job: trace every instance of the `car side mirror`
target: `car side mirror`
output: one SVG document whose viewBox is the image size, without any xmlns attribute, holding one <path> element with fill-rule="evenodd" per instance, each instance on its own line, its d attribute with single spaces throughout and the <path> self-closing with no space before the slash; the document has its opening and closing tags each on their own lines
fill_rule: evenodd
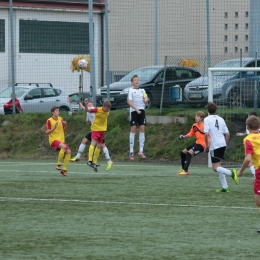
<svg viewBox="0 0 260 260">
<path fill-rule="evenodd" d="M 156 80 L 155 78 L 154 84 L 157 84 L 163 82 L 163 79 L 161 78 L 157 78 Z"/>
<path fill-rule="evenodd" d="M 25 96 L 24 100 L 33 100 L 33 96 Z"/>
</svg>

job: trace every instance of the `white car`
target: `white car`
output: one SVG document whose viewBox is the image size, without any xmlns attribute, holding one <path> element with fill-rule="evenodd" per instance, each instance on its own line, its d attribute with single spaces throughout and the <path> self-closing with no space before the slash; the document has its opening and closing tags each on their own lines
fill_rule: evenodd
<svg viewBox="0 0 260 260">
<path fill-rule="evenodd" d="M 50 111 L 53 106 L 56 106 L 60 108 L 60 111 L 66 112 L 71 111 L 71 100 L 68 95 L 65 94 L 62 90 L 55 88 L 49 83 L 24 83 L 22 84 L 16 84 L 14 88 L 16 97 L 20 102 L 23 112 L 26 113 L 51 112 Z M 5 114 L 4 111 L 3 105 L 7 103 L 11 99 L 11 95 L 13 91 L 13 87 L 10 87 L 0 92 L 0 114 Z"/>
</svg>

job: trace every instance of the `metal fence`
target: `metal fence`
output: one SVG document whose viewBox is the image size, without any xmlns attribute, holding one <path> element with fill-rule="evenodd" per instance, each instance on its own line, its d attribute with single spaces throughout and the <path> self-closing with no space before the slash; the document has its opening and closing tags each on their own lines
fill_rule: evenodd
<svg viewBox="0 0 260 260">
<path fill-rule="evenodd" d="M 252 57 L 258 52 L 260 34 L 258 29 L 260 5 L 258 0 L 232 0 L 228 1 L 220 0 L 173 0 L 152 0 L 134 1 L 118 0 L 68 1 L 44 1 L 32 0 L 0 2 L 0 59 L 2 63 L 0 70 L 0 90 L 17 83 L 26 82 L 47 82 L 62 89 L 68 94 L 78 92 L 80 72 L 71 70 L 72 59 L 81 55 L 89 55 L 93 51 L 90 61 L 95 67 L 91 72 L 84 72 L 83 83 L 84 90 L 89 91 L 92 84 L 90 75 L 94 76 L 94 87 L 97 92 L 100 87 L 119 80 L 128 72 L 141 67 L 161 65 L 165 66 L 165 57 L 168 57 L 167 65 L 180 65 L 183 60 L 196 60 L 197 64 L 194 69 L 203 74 L 212 66 L 224 60 L 242 57 Z M 89 2 L 93 4 L 93 11 L 90 16 Z M 90 29 L 92 22 L 94 31 L 92 36 Z M 185 97 L 182 92 L 181 97 L 183 102 Z M 174 95 L 172 92 L 164 95 Z M 92 38 L 94 45 L 90 44 Z"/>
</svg>

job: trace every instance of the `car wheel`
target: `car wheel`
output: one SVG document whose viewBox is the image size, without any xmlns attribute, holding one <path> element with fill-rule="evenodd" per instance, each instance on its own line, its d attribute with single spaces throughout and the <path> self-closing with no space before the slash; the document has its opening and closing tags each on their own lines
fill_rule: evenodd
<svg viewBox="0 0 260 260">
<path fill-rule="evenodd" d="M 59 110 L 61 112 L 67 112 L 71 110 L 67 107 L 60 107 Z"/>
<path fill-rule="evenodd" d="M 233 88 L 233 90 L 232 88 L 228 94 L 227 101 L 227 102 L 230 107 L 245 107 L 245 105 L 243 101 L 242 103 L 241 96 L 244 94 L 239 92 L 241 91 L 237 88 Z"/>
</svg>

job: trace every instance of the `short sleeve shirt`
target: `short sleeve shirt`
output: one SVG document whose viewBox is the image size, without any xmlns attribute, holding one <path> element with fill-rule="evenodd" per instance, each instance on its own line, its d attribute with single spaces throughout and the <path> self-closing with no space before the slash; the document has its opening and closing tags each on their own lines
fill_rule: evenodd
<svg viewBox="0 0 260 260">
<path fill-rule="evenodd" d="M 224 134 L 228 133 L 229 131 L 224 119 L 217 115 L 208 115 L 204 120 L 204 131 L 205 133 L 209 133 L 211 138 L 210 149 L 210 150 L 214 150 L 226 146 L 226 143 Z"/>
<path fill-rule="evenodd" d="M 46 129 L 49 130 L 53 128 L 58 121 L 58 125 L 57 127 L 54 131 L 49 134 L 49 141 L 50 145 L 51 145 L 53 141 L 57 140 L 63 143 L 65 140 L 64 130 L 62 122 L 64 121 L 62 117 L 57 117 L 59 118 L 55 119 L 52 117 L 46 121 Z"/>
<path fill-rule="evenodd" d="M 252 160 L 254 167 L 256 170 L 260 168 L 260 133 L 255 132 L 257 133 L 252 133 L 245 137 L 243 141 L 245 152 L 246 156 L 247 154 L 251 154 L 252 156 Z"/>
<path fill-rule="evenodd" d="M 146 93 L 144 89 L 139 89 L 141 88 L 135 89 L 137 88 L 131 88 L 128 93 L 128 97 L 127 99 L 132 101 L 135 106 L 138 110 L 144 110 L 145 108 L 145 103 L 143 101 L 144 97 Z M 130 105 L 130 112 L 135 111 Z"/>
</svg>

